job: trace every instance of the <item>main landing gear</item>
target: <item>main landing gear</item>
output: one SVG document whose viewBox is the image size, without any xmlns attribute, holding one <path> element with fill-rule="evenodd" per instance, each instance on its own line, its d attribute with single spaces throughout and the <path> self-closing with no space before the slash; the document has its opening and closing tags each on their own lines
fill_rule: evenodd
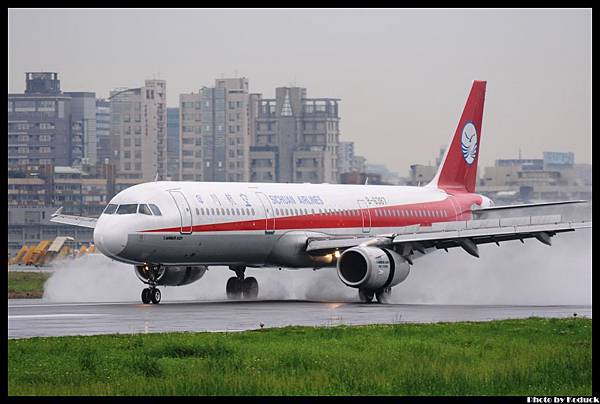
<svg viewBox="0 0 600 404">
<path fill-rule="evenodd" d="M 228 299 L 256 299 L 258 295 L 258 281 L 253 277 L 245 278 L 245 266 L 230 266 L 229 268 L 236 273 L 236 276 L 228 279 L 226 286 L 226 291 Z"/>
<path fill-rule="evenodd" d="M 371 290 L 360 289 L 358 290 L 360 301 L 363 303 L 371 303 L 374 297 L 376 297 L 377 301 L 382 304 L 389 303 L 391 296 L 391 288 L 386 288 L 375 291 Z"/>
</svg>

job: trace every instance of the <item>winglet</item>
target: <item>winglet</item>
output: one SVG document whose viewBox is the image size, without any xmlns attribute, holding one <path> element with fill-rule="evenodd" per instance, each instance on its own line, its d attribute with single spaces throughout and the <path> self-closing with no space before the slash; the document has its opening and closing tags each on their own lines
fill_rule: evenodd
<svg viewBox="0 0 600 404">
<path fill-rule="evenodd" d="M 61 214 L 62 210 L 63 210 L 63 206 L 60 206 L 62 207 L 58 208 L 56 212 L 51 215 L 51 217 L 55 217 Z"/>
</svg>

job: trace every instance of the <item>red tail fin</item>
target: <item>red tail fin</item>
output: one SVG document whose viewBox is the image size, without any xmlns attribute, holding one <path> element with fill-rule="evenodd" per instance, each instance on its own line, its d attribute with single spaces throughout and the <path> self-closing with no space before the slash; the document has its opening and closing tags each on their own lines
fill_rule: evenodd
<svg viewBox="0 0 600 404">
<path fill-rule="evenodd" d="M 446 190 L 465 191 L 471 193 L 475 191 L 477 175 L 477 166 L 481 142 L 481 129 L 486 87 L 486 81 L 474 81 L 457 128 L 451 142 L 447 148 L 444 157 L 436 175 L 428 186 L 434 186 Z"/>
</svg>

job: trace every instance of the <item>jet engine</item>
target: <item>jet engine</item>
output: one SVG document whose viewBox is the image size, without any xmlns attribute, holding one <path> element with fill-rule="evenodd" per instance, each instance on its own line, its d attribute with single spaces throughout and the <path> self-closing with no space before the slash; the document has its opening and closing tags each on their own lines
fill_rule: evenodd
<svg viewBox="0 0 600 404">
<path fill-rule="evenodd" d="M 341 255 L 337 263 L 337 273 L 342 282 L 348 286 L 368 290 L 377 290 L 394 286 L 405 280 L 409 274 L 410 270 L 409 264 L 402 256 L 391 250 L 380 248 L 363 246 L 359 246 L 345 250 Z"/>
<path fill-rule="evenodd" d="M 135 266 L 135 273 L 142 282 L 149 283 L 151 276 L 155 276 L 156 285 L 171 286 L 180 286 L 190 284 L 200 279 L 205 273 L 208 267 L 204 266 L 169 266 L 161 267 L 154 275 L 147 266 Z"/>
</svg>

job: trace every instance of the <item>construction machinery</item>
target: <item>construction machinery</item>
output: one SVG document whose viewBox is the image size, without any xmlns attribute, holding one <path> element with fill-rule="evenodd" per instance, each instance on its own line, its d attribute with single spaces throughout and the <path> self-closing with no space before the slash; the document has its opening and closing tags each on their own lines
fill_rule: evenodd
<svg viewBox="0 0 600 404">
<path fill-rule="evenodd" d="M 39 266 L 44 259 L 45 254 L 51 243 L 51 240 L 42 240 L 39 244 L 28 251 L 25 255 L 23 260 L 23 264 L 30 265 Z"/>
<path fill-rule="evenodd" d="M 35 246 L 31 246 L 23 245 L 14 257 L 10 258 L 9 264 L 14 265 L 29 265 L 40 266 L 47 265 L 52 262 L 67 259 L 75 259 L 91 253 L 96 253 L 95 245 L 91 244 L 89 246 L 81 245 L 79 249 L 71 248 L 75 241 L 74 237 L 60 236 L 52 240 L 43 240 Z"/>
</svg>

